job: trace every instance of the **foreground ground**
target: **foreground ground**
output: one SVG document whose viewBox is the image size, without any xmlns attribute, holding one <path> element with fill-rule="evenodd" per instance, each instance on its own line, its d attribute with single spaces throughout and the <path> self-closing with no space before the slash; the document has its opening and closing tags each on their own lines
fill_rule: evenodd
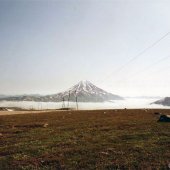
<svg viewBox="0 0 170 170">
<path fill-rule="evenodd" d="M 100 170 L 107 169 L 167 169 L 170 162 L 170 123 L 157 123 L 158 116 L 153 113 L 157 111 L 164 113 L 170 114 L 170 110 L 102 110 L 98 111 L 57 111 L 45 113 L 35 113 L 19 115 L 0 115 L 0 169 L 18 169 L 40 169 L 44 170 L 49 169 L 64 169 L 83 170 L 98 169 Z"/>
</svg>

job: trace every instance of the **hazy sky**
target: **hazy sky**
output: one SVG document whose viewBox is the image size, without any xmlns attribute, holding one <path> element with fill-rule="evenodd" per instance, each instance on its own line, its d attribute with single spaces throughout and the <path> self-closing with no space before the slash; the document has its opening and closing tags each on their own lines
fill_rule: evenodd
<svg viewBox="0 0 170 170">
<path fill-rule="evenodd" d="M 100 87 L 119 95 L 128 96 L 153 95 L 156 96 L 170 96 L 170 57 L 162 61 L 160 60 L 170 55 L 170 34 L 156 45 L 138 58 L 118 71 L 121 66 L 125 64 L 132 58 L 170 31 L 170 0 L 69 0 L 51 1 L 9 0 L 0 0 L 0 94 L 14 94 L 33 93 L 46 94 L 55 93 L 66 89 L 83 79 L 88 80 Z"/>
</svg>

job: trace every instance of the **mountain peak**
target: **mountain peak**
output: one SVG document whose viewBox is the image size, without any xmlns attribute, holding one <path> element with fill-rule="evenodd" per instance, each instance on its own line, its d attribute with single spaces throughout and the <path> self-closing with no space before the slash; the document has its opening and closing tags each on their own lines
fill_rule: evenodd
<svg viewBox="0 0 170 170">
<path fill-rule="evenodd" d="M 82 85 L 92 84 L 90 81 L 86 80 L 82 80 L 77 84 L 84 84 Z"/>
<path fill-rule="evenodd" d="M 90 82 L 87 80 L 82 80 L 79 82 L 84 83 Z"/>
</svg>

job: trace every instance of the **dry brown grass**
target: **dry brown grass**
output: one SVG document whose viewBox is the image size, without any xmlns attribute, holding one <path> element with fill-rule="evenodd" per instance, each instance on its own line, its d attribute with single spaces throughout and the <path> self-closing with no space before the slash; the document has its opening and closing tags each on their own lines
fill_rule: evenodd
<svg viewBox="0 0 170 170">
<path fill-rule="evenodd" d="M 147 112 L 144 110 L 100 110 L 96 111 L 60 111 L 37 114 L 31 113 L 32 114 L 0 116 L 0 144 L 0 159 L 1 169 L 75 169 L 126 169 L 168 169 L 168 165 L 170 162 L 170 123 L 157 123 L 158 115 L 155 115 L 154 112 L 170 113 L 170 110 L 148 110 Z M 43 127 L 44 124 L 48 124 L 48 126 Z"/>
</svg>

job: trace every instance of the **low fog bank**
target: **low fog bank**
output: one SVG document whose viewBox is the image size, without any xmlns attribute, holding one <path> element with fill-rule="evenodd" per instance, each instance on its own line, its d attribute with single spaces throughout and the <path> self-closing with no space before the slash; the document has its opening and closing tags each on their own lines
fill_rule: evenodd
<svg viewBox="0 0 170 170">
<path fill-rule="evenodd" d="M 170 107 L 166 106 L 159 105 L 155 104 L 150 104 L 154 102 L 155 102 L 156 99 L 140 98 L 125 98 L 125 100 L 118 100 L 100 103 L 88 103 L 78 102 L 78 108 L 81 109 L 121 109 L 126 108 L 130 109 L 141 108 L 161 108 L 170 109 Z M 62 108 L 63 104 L 63 102 L 57 102 L 59 103 L 51 102 L 33 102 L 25 101 L 21 102 L 7 101 L 3 101 L 1 102 L 0 103 L 0 107 L 17 107 L 25 109 L 33 109 L 37 110 L 52 109 L 57 109 Z M 77 108 L 76 107 L 76 103 L 74 102 L 70 102 L 68 107 L 68 103 L 69 102 L 65 101 L 65 107 Z"/>
</svg>

